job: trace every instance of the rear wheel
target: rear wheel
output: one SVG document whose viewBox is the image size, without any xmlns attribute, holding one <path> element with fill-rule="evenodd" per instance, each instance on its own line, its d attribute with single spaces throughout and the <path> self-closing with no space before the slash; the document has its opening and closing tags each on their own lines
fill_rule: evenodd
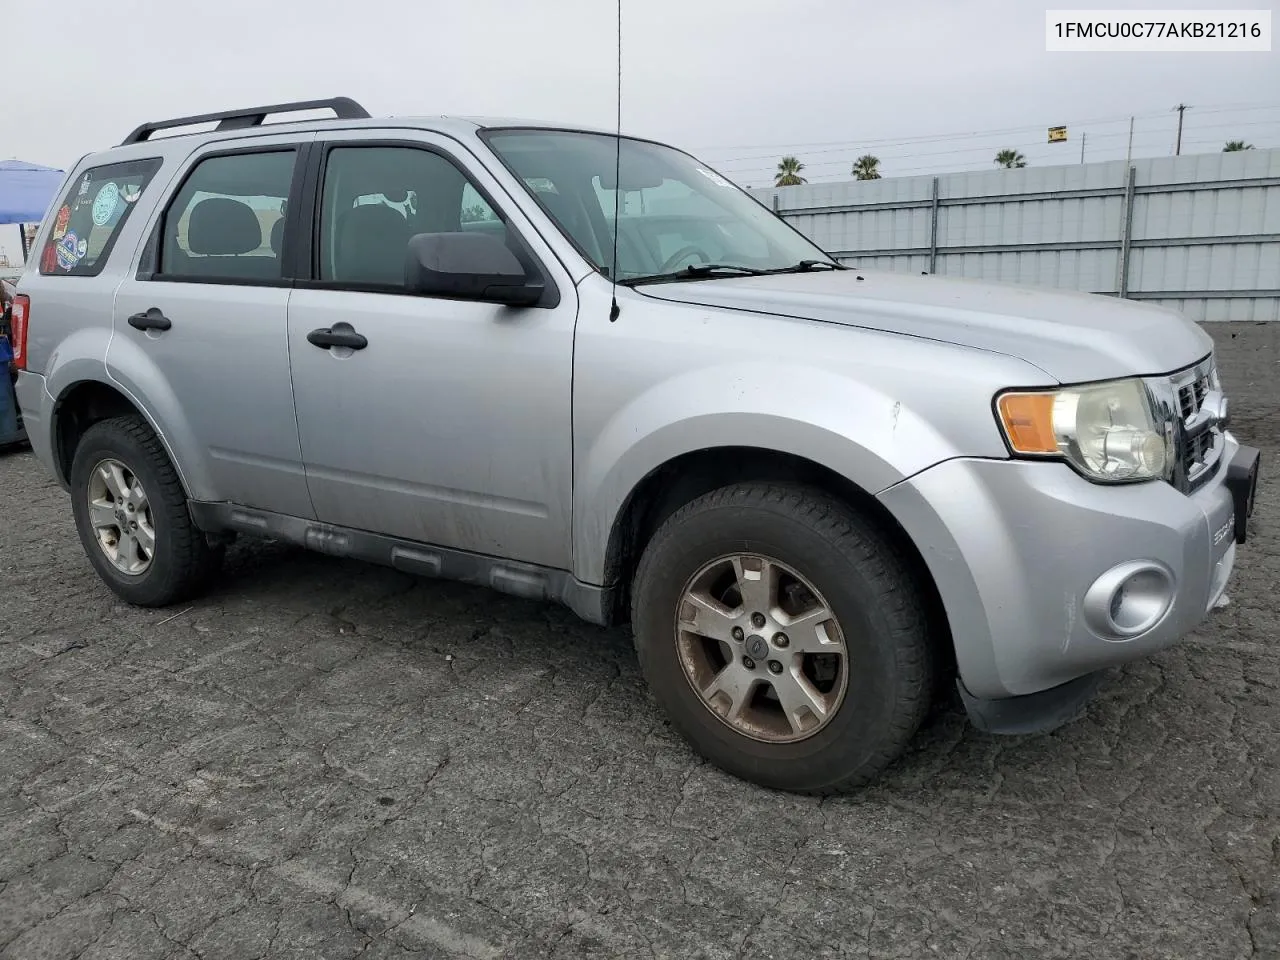
<svg viewBox="0 0 1280 960">
<path fill-rule="evenodd" d="M 854 511 L 820 491 L 792 485 L 742 484 L 711 492 L 678 510 L 654 535 L 641 560 L 633 588 L 633 621 L 638 655 L 654 694 L 675 725 L 697 751 L 728 772 L 765 786 L 809 793 L 835 793 L 867 783 L 899 756 L 918 728 L 930 704 L 934 672 L 922 594 L 892 545 Z"/>
<path fill-rule="evenodd" d="M 213 548 L 192 521 L 180 481 L 160 441 L 142 417 L 130 416 L 102 420 L 86 430 L 75 451 L 70 480 L 76 528 L 89 560 L 101 578 L 123 600 L 141 606 L 162 606 L 189 598 L 203 588 L 222 560 L 222 548 Z"/>
</svg>

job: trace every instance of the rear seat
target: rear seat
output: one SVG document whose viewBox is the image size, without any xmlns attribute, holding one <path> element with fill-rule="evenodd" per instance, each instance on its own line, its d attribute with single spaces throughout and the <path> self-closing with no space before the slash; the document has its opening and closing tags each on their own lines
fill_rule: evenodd
<svg viewBox="0 0 1280 960">
<path fill-rule="evenodd" d="M 164 267 L 164 273 L 191 276 L 233 276 L 251 279 L 278 279 L 282 273 L 275 226 L 272 231 L 271 255 L 249 255 L 263 246 L 262 226 L 258 216 L 247 203 L 227 197 L 210 197 L 199 202 L 191 209 L 187 230 L 187 243 L 191 256 L 179 249 L 169 249 Z M 283 221 L 277 223 L 282 236 Z M 234 265 L 225 262 L 233 257 Z"/>
</svg>

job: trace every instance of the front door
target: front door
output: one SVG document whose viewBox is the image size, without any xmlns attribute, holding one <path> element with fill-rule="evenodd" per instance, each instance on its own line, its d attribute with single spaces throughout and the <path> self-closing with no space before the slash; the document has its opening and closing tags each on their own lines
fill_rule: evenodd
<svg viewBox="0 0 1280 960">
<path fill-rule="evenodd" d="M 300 189 L 300 138 L 254 138 L 252 148 L 229 149 L 225 142 L 195 155 L 180 174 L 181 185 L 149 229 L 152 238 L 138 276 L 129 276 L 118 289 L 114 310 L 114 334 L 107 352 L 107 367 L 135 397 L 146 398 L 152 416 L 174 450 L 193 498 L 228 501 L 299 517 L 313 518 L 298 439 L 290 381 L 287 309 L 291 289 L 282 260 L 283 217 L 291 189 Z"/>
<path fill-rule="evenodd" d="M 389 143 L 387 133 L 370 132 L 318 145 L 317 199 L 312 241 L 314 277 L 294 290 L 288 313 L 294 399 L 308 486 L 320 521 L 455 549 L 567 569 L 570 555 L 572 351 L 576 309 L 575 288 L 553 255 L 510 203 L 501 204 L 502 188 L 485 169 L 465 166 L 442 139 L 426 133 Z M 417 233 L 490 230 L 530 253 L 558 293 L 558 303 L 520 309 L 478 302 L 409 295 L 403 285 L 408 238 Z M 316 330 L 355 334 L 366 345 L 356 348 L 314 343 Z"/>
</svg>

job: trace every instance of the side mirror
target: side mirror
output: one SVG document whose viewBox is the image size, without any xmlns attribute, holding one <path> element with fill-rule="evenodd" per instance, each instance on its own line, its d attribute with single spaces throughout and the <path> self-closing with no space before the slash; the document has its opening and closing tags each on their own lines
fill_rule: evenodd
<svg viewBox="0 0 1280 960">
<path fill-rule="evenodd" d="M 427 233 L 414 235 L 409 241 L 405 266 L 405 286 L 414 293 L 518 306 L 535 306 L 541 299 L 545 288 L 541 280 L 528 277 L 524 267 L 501 239 L 484 233 Z"/>
</svg>

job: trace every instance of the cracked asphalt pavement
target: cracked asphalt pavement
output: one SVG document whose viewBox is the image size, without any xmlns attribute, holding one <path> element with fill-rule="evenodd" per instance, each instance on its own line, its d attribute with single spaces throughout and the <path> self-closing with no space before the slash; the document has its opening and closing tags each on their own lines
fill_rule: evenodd
<svg viewBox="0 0 1280 960">
<path fill-rule="evenodd" d="M 1193 958 L 1280 957 L 1280 663 L 1275 640 L 1280 564 L 1280 325 L 1212 325 L 1240 437 L 1265 451 L 1254 538 L 1243 548 L 1227 607 L 1178 647 L 1115 672 L 1082 719 L 1046 737 L 991 738 L 968 727 L 956 702 L 940 705 L 905 759 L 863 793 L 824 801 L 765 792 L 700 763 L 661 719 L 640 679 L 626 631 L 593 629 L 560 609 L 269 544 L 238 543 L 216 591 L 187 608 L 148 612 L 117 603 L 91 571 L 74 534 L 68 500 L 27 453 L 0 454 L 0 959 L 9 960 L 364 958 L 778 957 Z"/>
</svg>

